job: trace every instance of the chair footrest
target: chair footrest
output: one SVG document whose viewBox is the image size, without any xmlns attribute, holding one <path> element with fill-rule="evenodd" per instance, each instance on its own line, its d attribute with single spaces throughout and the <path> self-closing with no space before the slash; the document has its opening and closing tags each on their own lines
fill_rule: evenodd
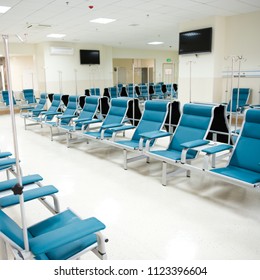
<svg viewBox="0 0 260 280">
<path fill-rule="evenodd" d="M 59 191 L 52 185 L 46 185 L 48 186 L 39 187 L 29 190 L 23 192 L 25 202 L 31 200 L 40 198 L 57 193 Z M 9 195 L 1 198 L 0 199 L 0 207 L 3 208 L 18 204 L 19 202 L 19 195 Z"/>
</svg>

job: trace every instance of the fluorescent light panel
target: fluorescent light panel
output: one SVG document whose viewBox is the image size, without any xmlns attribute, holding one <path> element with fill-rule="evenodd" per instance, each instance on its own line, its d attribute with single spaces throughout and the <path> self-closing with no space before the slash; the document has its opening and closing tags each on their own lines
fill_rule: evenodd
<svg viewBox="0 0 260 280">
<path fill-rule="evenodd" d="M 154 45 L 160 45 L 165 43 L 163 42 L 153 41 L 155 42 L 150 42 L 147 44 Z"/>
<path fill-rule="evenodd" d="M 4 14 L 5 13 L 12 7 L 4 6 L 0 6 L 0 13 Z"/>
<path fill-rule="evenodd" d="M 98 19 L 90 20 L 90 22 L 95 23 L 106 24 L 116 21 L 116 19 L 102 18 L 96 18 Z"/>
<path fill-rule="evenodd" d="M 62 38 L 66 36 L 66 34 L 50 34 L 46 36 L 49 38 Z"/>
</svg>

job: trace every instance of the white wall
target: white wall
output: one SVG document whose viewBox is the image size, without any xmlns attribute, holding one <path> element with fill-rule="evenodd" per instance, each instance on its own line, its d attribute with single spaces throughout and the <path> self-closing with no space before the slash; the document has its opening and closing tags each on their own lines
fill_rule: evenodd
<svg viewBox="0 0 260 280">
<path fill-rule="evenodd" d="M 232 57 L 242 56 L 246 59 L 241 63 L 241 70 L 260 70 L 260 54 L 259 50 L 260 40 L 259 32 L 260 22 L 260 12 L 228 17 L 216 17 L 208 18 L 196 21 L 189 21 L 180 25 L 180 31 L 183 31 L 213 26 L 213 46 L 212 53 L 208 54 L 202 54 L 197 57 L 194 55 L 182 55 L 179 59 L 179 98 L 182 103 L 189 101 L 190 85 L 190 76 L 189 61 L 192 61 L 191 90 L 192 101 L 211 102 L 225 102 L 230 99 L 231 85 L 231 78 L 226 78 L 223 74 L 224 71 L 231 70 L 232 62 Z M 259 90 L 260 92 L 260 77 L 248 78 L 232 79 L 232 87 L 248 87 L 252 89 L 250 103 L 260 103 Z M 234 71 L 238 70 L 238 61 L 234 63 Z"/>
<path fill-rule="evenodd" d="M 211 27 L 213 28 L 212 41 L 212 52 L 210 53 L 179 55 L 179 85 L 178 96 L 181 102 L 184 103 L 192 101 L 197 102 L 216 102 L 218 94 L 218 83 L 221 85 L 220 71 L 221 67 L 219 61 L 221 61 L 220 57 L 223 53 L 224 38 L 219 35 L 225 31 L 223 21 L 224 23 L 224 18 L 218 17 L 212 17 L 196 21 L 191 21 L 181 24 L 180 32 L 196 29 Z"/>
<path fill-rule="evenodd" d="M 27 73 L 31 72 L 34 78 L 34 86 L 38 95 L 42 92 L 60 92 L 66 94 L 80 94 L 84 94 L 84 89 L 92 87 L 99 87 L 103 93 L 104 87 L 113 86 L 113 58 L 155 59 L 155 79 L 159 82 L 162 78 L 162 66 L 166 61 L 167 58 L 171 58 L 173 62 L 177 60 L 177 53 L 172 51 L 156 51 L 138 50 L 114 48 L 98 44 L 88 44 L 48 42 L 34 45 L 32 44 L 14 44 L 10 43 L 10 55 L 15 62 L 16 57 L 30 57 L 33 62 L 33 66 L 29 63 L 24 62 L 23 68 L 18 71 Z M 79 49 L 96 49 L 100 50 L 100 65 L 80 65 L 79 54 Z M 71 55 L 50 55 L 50 48 L 54 46 L 59 47 L 66 47 L 73 48 L 75 54 Z M 19 74 L 14 80 L 15 90 L 23 90 L 23 85 Z M 22 67 L 19 62 L 19 65 L 13 66 L 13 68 Z M 0 53 L 3 49 L 0 44 Z"/>
<path fill-rule="evenodd" d="M 260 38 L 259 34 L 260 22 L 260 12 L 251 13 L 237 16 L 228 17 L 226 27 L 226 47 L 225 56 L 243 56 L 245 60 L 241 64 L 241 70 L 260 70 Z M 240 78 L 239 83 L 241 87 L 248 87 L 252 89 L 250 103 L 256 104 L 260 104 L 260 98 L 259 94 L 260 88 L 260 77 L 256 77 L 254 78 Z M 225 61 L 224 65 L 224 69 L 231 68 L 231 59 Z M 226 88 L 227 81 L 225 78 L 223 81 L 223 88 Z M 238 83 L 238 79 L 234 79 L 233 82 L 234 86 L 236 87 Z M 238 70 L 238 62 L 236 62 L 233 69 Z M 230 86 L 230 81 L 228 81 L 228 86 Z"/>
<path fill-rule="evenodd" d="M 112 50 L 112 54 L 113 58 L 121 58 L 121 59 L 125 58 L 146 59 L 154 59 L 155 61 L 155 70 L 154 68 L 155 73 L 154 78 L 155 78 L 155 82 L 161 82 L 163 78 L 163 64 L 166 63 L 169 57 L 176 66 L 178 69 L 178 55 L 176 51 L 169 51 L 147 50 L 134 49 L 118 48 L 113 48 Z"/>
</svg>

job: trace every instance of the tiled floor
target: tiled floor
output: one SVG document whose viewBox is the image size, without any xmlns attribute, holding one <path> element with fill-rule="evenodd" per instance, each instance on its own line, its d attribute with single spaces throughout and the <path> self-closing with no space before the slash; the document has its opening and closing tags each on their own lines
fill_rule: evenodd
<svg viewBox="0 0 260 280">
<path fill-rule="evenodd" d="M 75 144 L 70 148 L 66 148 L 65 137 L 57 137 L 51 143 L 49 128 L 31 127 L 24 131 L 23 121 L 18 115 L 16 116 L 21 164 L 23 175 L 37 173 L 44 177 L 44 183 L 55 185 L 59 190 L 58 195 L 62 210 L 69 207 L 78 213 L 82 217 L 95 216 L 107 225 L 105 233 L 109 240 L 107 247 L 108 258 L 112 260 L 161 260 L 165 259 L 200 260 L 260 259 L 260 220 L 259 209 L 260 193 L 244 189 L 213 179 L 206 175 L 194 173 L 191 178 L 187 178 L 182 174 L 168 182 L 167 188 L 161 185 L 161 163 L 152 159 L 148 165 L 144 160 L 129 164 L 128 170 L 123 170 L 123 154 L 122 150 L 97 142 Z M 0 138 L 0 147 L 2 151 L 13 151 L 12 136 L 10 116 L 3 114 L 0 118 L 1 133 Z M 26 203 L 27 225 L 35 222 L 51 214 L 38 201 Z M 5 210 L 19 220 L 19 207 L 15 207 Z M 94 255 L 90 253 L 84 256 L 85 259 L 97 259 Z M 167 140 L 163 141 L 159 145 L 166 145 Z M 0 178 L 4 178 L 3 172 Z"/>
</svg>

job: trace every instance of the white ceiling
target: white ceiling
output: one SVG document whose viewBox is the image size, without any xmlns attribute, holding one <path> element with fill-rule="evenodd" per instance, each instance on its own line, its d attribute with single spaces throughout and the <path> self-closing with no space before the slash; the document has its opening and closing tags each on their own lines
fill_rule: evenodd
<svg viewBox="0 0 260 280">
<path fill-rule="evenodd" d="M 60 40 L 65 42 L 94 43 L 120 47 L 155 49 L 162 49 L 166 50 L 173 49 L 177 50 L 178 46 L 178 40 L 179 24 L 186 21 L 195 20 L 212 16 L 230 16 L 245 13 L 260 11 L 260 0 L 0 0 L 0 5 L 13 7 L 5 14 L 0 14 L 0 34 L 8 34 L 11 41 L 19 41 L 15 36 L 16 33 L 29 43 L 35 43 L 58 40 L 46 38 L 46 35 L 50 33 L 64 33 L 68 36 Z M 99 17 L 113 18 L 117 20 L 112 23 L 104 25 L 88 22 Z M 162 41 L 166 44 L 159 46 L 151 46 L 146 44 L 152 41 Z M 92 10 L 88 6 L 93 6 Z M 28 28 L 29 24 L 33 26 Z"/>
</svg>

